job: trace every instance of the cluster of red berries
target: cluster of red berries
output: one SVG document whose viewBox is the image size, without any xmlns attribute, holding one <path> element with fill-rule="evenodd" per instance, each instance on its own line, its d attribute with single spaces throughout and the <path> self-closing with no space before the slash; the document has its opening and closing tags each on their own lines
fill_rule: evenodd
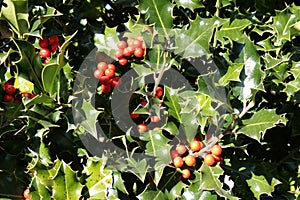
<svg viewBox="0 0 300 200">
<path fill-rule="evenodd" d="M 189 152 L 188 150 L 184 144 L 178 144 L 175 149 L 172 149 L 170 153 L 171 155 L 173 165 L 177 168 L 181 168 L 182 177 L 186 179 L 187 179 L 191 176 L 191 172 L 189 168 L 187 167 L 192 167 L 196 164 L 197 158 L 194 154 L 195 153 L 199 152 L 204 146 L 203 142 L 201 142 L 199 138 L 195 137 L 193 141 L 189 144 Z M 218 162 L 222 160 L 221 156 L 222 152 L 222 148 L 219 144 L 215 144 L 210 150 L 204 157 L 204 163 L 208 165 L 208 166 L 212 166 L 216 164 Z"/>
<path fill-rule="evenodd" d="M 44 36 L 43 37 L 39 39 L 38 43 L 41 48 L 39 53 L 43 60 L 44 64 L 48 64 L 49 62 L 49 58 L 50 58 L 52 53 L 55 53 L 60 45 L 58 36 L 56 35 L 52 35 L 47 38 L 48 37 Z"/>
<path fill-rule="evenodd" d="M 137 130 L 139 133 L 143 133 L 147 131 L 147 125 L 143 123 L 137 125 Z M 156 98 L 160 99 L 163 95 L 164 92 L 162 87 L 158 86 L 156 90 L 155 97 Z M 150 118 L 151 122 L 156 123 L 160 122 L 160 120 L 161 120 L 159 116 L 153 115 Z M 137 119 L 141 116 L 139 114 L 135 113 L 130 113 L 131 118 L 133 119 Z M 146 107 L 148 103 L 149 102 L 143 101 L 139 103 L 142 107 Z"/>
<path fill-rule="evenodd" d="M 110 92 L 112 88 L 117 87 L 120 83 L 120 77 L 115 75 L 116 67 L 114 64 L 108 64 L 105 62 L 100 62 L 97 64 L 97 68 L 94 72 L 94 77 L 98 79 L 99 79 L 101 86 L 101 90 L 103 94 L 106 94 Z"/>
<path fill-rule="evenodd" d="M 35 97 L 35 95 L 27 92 L 23 92 L 19 94 L 17 94 L 17 90 L 14 86 L 13 82 L 11 81 L 9 81 L 4 84 L 3 89 L 5 93 L 3 97 L 3 101 L 6 102 L 12 102 L 16 100 L 16 101 L 20 101 L 21 97 L 26 97 L 31 98 Z"/>
<path fill-rule="evenodd" d="M 120 65 L 125 65 L 128 63 L 128 59 L 127 58 L 131 57 L 133 55 L 137 58 L 141 58 L 144 56 L 146 47 L 144 42 L 142 39 L 136 38 L 138 39 L 132 38 L 128 38 L 127 41 L 122 40 L 117 43 L 117 47 L 118 47 L 115 51 L 115 57 L 117 58 Z"/>
</svg>

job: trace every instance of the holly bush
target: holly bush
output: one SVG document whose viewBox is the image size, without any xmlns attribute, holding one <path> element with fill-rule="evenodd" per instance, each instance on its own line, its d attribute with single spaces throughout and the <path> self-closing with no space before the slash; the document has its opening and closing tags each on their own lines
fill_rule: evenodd
<svg viewBox="0 0 300 200">
<path fill-rule="evenodd" d="M 165 199 L 300 199 L 300 52 L 300 6 L 298 1 L 243 0 L 116 0 L 112 1 L 78 0 L 50 1 L 2 0 L 0 4 L 0 149 L 0 198 L 6 199 Z"/>
</svg>

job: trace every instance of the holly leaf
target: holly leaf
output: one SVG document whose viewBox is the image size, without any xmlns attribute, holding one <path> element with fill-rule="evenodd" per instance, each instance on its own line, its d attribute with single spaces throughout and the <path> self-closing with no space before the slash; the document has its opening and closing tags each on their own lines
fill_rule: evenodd
<svg viewBox="0 0 300 200">
<path fill-rule="evenodd" d="M 178 54 L 183 53 L 182 57 L 184 58 L 193 57 L 198 57 L 209 54 L 210 53 L 209 48 L 209 44 L 213 35 L 214 28 L 217 27 L 223 23 L 224 23 L 224 20 L 222 20 L 216 17 L 212 18 L 202 19 L 204 18 L 197 17 L 194 21 L 190 21 L 190 25 L 187 25 L 183 28 L 179 30 L 174 30 L 174 32 L 176 44 L 175 54 Z"/>
<path fill-rule="evenodd" d="M 295 15 L 290 15 L 288 9 L 281 11 L 276 11 L 276 15 L 277 16 L 273 17 L 273 22 L 270 27 L 274 30 L 275 34 L 274 40 L 274 44 L 275 46 L 279 46 L 283 45 L 286 41 L 290 41 L 291 39 L 291 29 L 294 24 L 295 24 L 296 20 L 296 19 Z"/>
<path fill-rule="evenodd" d="M 6 6 L 2 6 L 1 8 L 0 19 L 3 19 L 7 21 L 11 27 L 14 32 L 17 33 L 19 38 L 21 38 L 24 34 L 28 32 L 29 23 L 28 18 L 28 1 L 20 0 L 7 0 L 4 2 L 8 5 Z"/>
<path fill-rule="evenodd" d="M 217 39 L 225 43 L 224 38 L 227 38 L 233 41 L 239 42 L 244 40 L 245 34 L 244 36 L 243 30 L 252 23 L 250 21 L 246 19 L 235 19 L 235 20 L 231 22 L 232 21 L 227 20 L 223 25 L 220 30 L 216 32 L 216 35 Z"/>
<path fill-rule="evenodd" d="M 110 170 L 103 168 L 105 167 L 105 163 L 104 162 L 100 160 L 94 161 L 92 159 L 88 159 L 87 163 L 83 171 L 89 177 L 87 178 L 86 179 L 86 185 L 89 191 L 89 195 L 91 199 L 105 199 L 109 188 L 112 188 L 112 184 L 113 180 L 112 177 L 112 173 Z"/>
<path fill-rule="evenodd" d="M 169 38 L 169 32 L 172 27 L 173 21 L 173 19 L 170 13 L 172 11 L 173 7 L 172 3 L 168 0 L 141 0 L 139 4 L 138 9 L 143 13 L 145 13 L 146 17 L 149 21 L 150 24 L 154 23 L 159 33 L 164 35 L 167 38 Z"/>
<path fill-rule="evenodd" d="M 271 193 L 275 190 L 275 186 L 281 183 L 280 181 L 274 178 L 273 177 L 270 184 L 263 175 L 259 176 L 255 175 L 252 171 L 252 176 L 250 179 L 246 180 L 251 190 L 256 198 L 256 199 L 260 199 L 260 195 L 262 194 L 266 194 L 271 195 Z"/>
<path fill-rule="evenodd" d="M 166 87 L 165 88 L 165 95 L 167 99 L 166 103 L 165 101 L 164 103 L 168 106 L 169 110 L 168 108 L 169 115 L 173 117 L 179 121 L 181 123 L 182 123 L 181 116 L 181 108 L 179 102 L 178 96 L 174 94 L 178 94 L 178 90 L 173 89 Z"/>
<path fill-rule="evenodd" d="M 253 95 L 252 90 L 264 90 L 263 81 L 265 74 L 261 69 L 260 64 L 260 58 L 252 41 L 249 40 L 249 38 L 245 37 L 243 43 L 245 43 L 245 45 L 240 54 L 238 59 L 235 60 L 235 63 L 242 63 L 246 66 L 244 66 L 245 73 L 245 77 L 243 80 L 244 87 L 243 88 L 243 93 L 242 95 L 244 99 L 247 99 L 252 97 Z"/>
<path fill-rule="evenodd" d="M 161 130 L 150 130 L 150 131 L 143 133 L 140 137 L 141 140 L 148 141 L 146 145 L 146 149 L 145 151 L 146 155 L 152 156 L 156 158 L 156 167 L 163 166 L 171 162 L 170 155 L 170 151 L 171 147 L 168 143 L 170 140 L 163 135 Z"/>
<path fill-rule="evenodd" d="M 201 176 L 200 177 L 200 183 L 199 190 L 213 190 L 219 195 L 226 198 L 234 200 L 236 200 L 240 198 L 231 195 L 230 192 L 231 191 L 227 191 L 222 188 L 222 184 L 219 179 L 219 178 L 224 172 L 222 168 L 218 165 L 213 167 L 210 167 L 205 164 L 203 164 L 200 169 Z"/>
<path fill-rule="evenodd" d="M 62 163 L 58 172 L 54 178 L 53 179 L 53 183 L 52 187 L 53 197 L 55 199 L 64 199 L 68 200 L 79 199 L 81 195 L 81 191 L 83 187 L 80 182 L 77 176 L 76 172 L 73 171 L 69 165 L 63 162 Z"/>
<path fill-rule="evenodd" d="M 242 120 L 244 127 L 243 127 L 237 132 L 239 133 L 243 133 L 250 137 L 259 141 L 260 141 L 260 139 L 264 137 L 266 130 L 271 128 L 275 126 L 276 124 L 280 122 L 285 124 L 286 123 L 286 119 L 284 115 L 277 115 L 275 109 L 263 109 L 259 111 L 254 113 L 252 117 L 249 119 Z"/>
<path fill-rule="evenodd" d="M 75 107 L 74 110 L 76 113 L 72 112 L 74 113 L 74 121 L 79 122 L 80 122 L 80 125 L 90 134 L 96 139 L 100 139 L 98 137 L 96 123 L 98 122 L 97 119 L 98 115 L 102 112 L 96 110 L 91 103 L 85 100 L 83 100 L 80 108 L 79 107 Z"/>
<path fill-rule="evenodd" d="M 104 53 L 112 58 L 114 57 L 115 48 L 116 50 L 117 48 L 117 44 L 119 40 L 118 36 L 117 35 L 116 27 L 114 28 L 105 27 L 104 34 L 95 34 L 94 38 L 95 44 L 98 50 L 99 51 Z"/>
<path fill-rule="evenodd" d="M 182 6 L 184 8 L 188 8 L 192 10 L 194 10 L 196 8 L 204 8 L 204 6 L 200 1 L 196 0 L 188 0 L 190 1 L 182 0 L 175 0 L 175 2 L 177 5 L 178 6 Z"/>
<path fill-rule="evenodd" d="M 234 63 L 230 65 L 225 75 L 221 77 L 221 79 L 219 81 L 218 85 L 224 86 L 228 85 L 230 81 L 240 81 L 240 74 L 243 69 L 244 65 L 245 64 L 239 63 Z"/>
</svg>

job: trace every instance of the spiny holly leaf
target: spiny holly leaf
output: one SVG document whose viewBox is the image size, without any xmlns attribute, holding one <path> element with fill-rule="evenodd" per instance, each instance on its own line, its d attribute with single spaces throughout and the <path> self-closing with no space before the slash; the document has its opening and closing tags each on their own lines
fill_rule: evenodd
<svg viewBox="0 0 300 200">
<path fill-rule="evenodd" d="M 41 84 L 40 77 L 42 69 L 42 65 L 41 61 L 39 57 L 35 52 L 35 48 L 34 47 L 31 43 L 21 40 L 17 40 L 15 39 L 14 41 L 18 49 L 21 56 L 20 60 L 17 61 L 16 64 L 18 67 L 19 73 L 21 74 L 23 73 L 28 75 L 29 77 L 33 82 L 36 87 L 35 89 L 42 91 L 43 91 L 42 82 Z"/>
<path fill-rule="evenodd" d="M 243 43 L 245 43 L 245 45 L 240 54 L 238 59 L 235 60 L 235 63 L 243 63 L 245 64 L 244 68 L 245 72 L 245 78 L 243 81 L 244 86 L 242 95 L 244 99 L 247 99 L 253 97 L 252 90 L 264 90 L 263 81 L 265 74 L 261 69 L 260 64 L 260 58 L 252 41 L 249 40 L 249 38 L 245 37 Z"/>
<path fill-rule="evenodd" d="M 238 132 L 239 133 L 243 133 L 250 137 L 259 141 L 260 141 L 260 139 L 264 137 L 266 130 L 272 128 L 276 124 L 280 122 L 282 123 L 286 123 L 286 118 L 282 115 L 277 115 L 275 109 L 263 109 L 253 114 L 253 116 L 249 119 L 242 120 L 242 121 L 244 125 Z"/>
<path fill-rule="evenodd" d="M 282 11 L 276 11 L 276 15 L 273 19 L 273 23 L 271 26 L 275 32 L 275 39 L 274 44 L 275 46 L 279 46 L 283 45 L 286 41 L 290 41 L 291 37 L 291 27 L 295 24 L 296 20 L 296 19 L 295 15 L 291 14 L 290 14 L 288 10 L 284 10 Z"/>
<path fill-rule="evenodd" d="M 165 88 L 165 92 L 167 100 L 168 101 L 164 103 L 168 106 L 169 110 L 168 108 L 169 115 L 173 117 L 179 121 L 180 123 L 182 122 L 181 117 L 181 108 L 179 102 L 178 96 L 176 95 L 174 95 L 178 93 L 178 90 L 173 89 L 166 87 Z"/>
<path fill-rule="evenodd" d="M 287 83 L 286 84 L 286 88 L 283 90 L 288 94 L 288 98 L 289 97 L 293 96 L 296 92 L 300 91 L 300 78 L 299 80 L 300 74 L 300 64 L 296 62 L 293 62 L 290 71 L 294 77 L 296 79 Z"/>
<path fill-rule="evenodd" d="M 29 24 L 28 17 L 28 1 L 20 0 L 6 0 L 5 2 L 7 6 L 2 6 L 1 8 L 0 19 L 3 19 L 7 21 L 10 25 L 13 31 L 17 34 L 19 38 L 23 36 L 23 34 L 27 33 L 28 31 Z"/>
<path fill-rule="evenodd" d="M 34 177 L 31 183 L 31 188 L 33 188 L 36 190 L 29 193 L 32 195 L 32 199 L 51 199 L 50 192 L 45 185 L 42 185 L 44 184 L 39 181 L 41 180 L 36 177 Z"/>
<path fill-rule="evenodd" d="M 109 189 L 112 188 L 112 181 L 113 183 L 112 177 L 112 173 L 111 171 L 104 168 L 105 164 L 102 160 L 94 161 L 92 159 L 88 159 L 87 163 L 84 169 L 84 173 L 89 177 L 85 179 L 86 181 L 86 185 L 89 191 L 89 195 L 91 199 L 105 199 L 107 195 Z"/>
<path fill-rule="evenodd" d="M 175 0 L 176 5 L 178 6 L 182 6 L 184 8 L 188 8 L 192 10 L 196 8 L 203 8 L 204 6 L 200 1 L 196 0 L 188 0 L 190 1 L 184 0 Z"/>
<path fill-rule="evenodd" d="M 240 81 L 240 79 L 239 77 L 242 70 L 244 66 L 244 64 L 240 63 L 234 63 L 230 65 L 225 75 L 220 78 L 222 79 L 220 79 L 218 84 L 224 86 L 228 85 L 230 81 Z"/>
<path fill-rule="evenodd" d="M 96 124 L 97 123 L 97 119 L 98 115 L 102 112 L 96 110 L 92 105 L 91 103 L 85 100 L 83 100 L 80 108 L 76 108 L 75 106 L 74 111 L 76 112 L 74 115 L 75 121 L 80 122 L 80 125 L 90 134 L 97 139 L 98 139 Z M 78 104 L 77 106 L 79 106 Z"/>
<path fill-rule="evenodd" d="M 170 140 L 163 135 L 161 130 L 151 130 L 147 132 L 142 134 L 140 137 L 141 140 L 148 141 L 146 145 L 146 149 L 145 151 L 147 155 L 152 156 L 156 158 L 156 166 L 165 165 L 169 163 L 170 163 L 170 151 L 171 147 L 168 143 Z"/>
<path fill-rule="evenodd" d="M 125 181 L 123 180 L 121 172 L 115 171 L 113 173 L 113 187 L 119 190 L 125 194 L 128 194 L 128 192 L 124 184 Z"/>
<path fill-rule="evenodd" d="M 154 23 L 156 25 L 154 26 L 158 28 L 159 33 L 164 35 L 167 38 L 169 38 L 169 31 L 172 27 L 173 17 L 169 14 L 172 10 L 173 5 L 172 4 L 169 0 L 141 0 L 139 4 L 138 8 L 141 12 L 146 14 L 146 18 L 148 18 L 150 24 Z"/>
<path fill-rule="evenodd" d="M 136 160 L 133 158 L 126 158 L 128 165 L 128 171 L 130 171 L 134 174 L 143 182 L 144 182 L 149 166 L 149 165 L 146 160 L 147 159 L 140 160 Z"/>
<path fill-rule="evenodd" d="M 79 181 L 76 172 L 73 171 L 69 165 L 63 162 L 61 163 L 60 169 L 56 175 L 53 179 L 53 198 L 56 199 L 64 199 L 68 200 L 79 199 L 81 195 L 81 191 L 83 187 Z"/>
<path fill-rule="evenodd" d="M 275 186 L 281 183 L 280 181 L 274 178 L 273 177 L 270 184 L 263 175 L 259 176 L 258 176 L 253 173 L 251 179 L 247 180 L 246 180 L 248 184 L 249 185 L 251 190 L 256 198 L 256 199 L 260 199 L 260 195 L 262 194 L 266 194 L 271 195 L 271 193 L 275 190 Z"/>
<path fill-rule="evenodd" d="M 159 190 L 154 190 L 150 188 L 149 189 L 149 185 L 142 193 L 137 196 L 138 199 L 141 200 L 147 200 L 151 199 L 156 200 L 168 200 L 168 196 L 166 194 Z"/>
<path fill-rule="evenodd" d="M 198 57 L 209 54 L 210 53 L 209 48 L 209 44 L 211 39 L 213 35 L 214 28 L 225 22 L 217 17 L 205 19 L 198 17 L 193 21 L 190 21 L 190 25 L 185 27 L 182 29 L 178 30 L 174 30 L 176 45 L 175 53 L 178 54 L 183 53 L 182 57 L 184 58 L 193 57 Z"/>
<path fill-rule="evenodd" d="M 114 57 L 114 52 L 116 48 L 117 50 L 117 44 L 119 40 L 118 36 L 117 35 L 116 27 L 114 28 L 112 28 L 106 27 L 104 33 L 105 34 L 95 34 L 94 41 L 95 39 L 95 44 L 99 51 L 104 53 L 112 58 Z"/>
<path fill-rule="evenodd" d="M 200 185 L 200 190 L 212 190 L 216 191 L 217 194 L 223 197 L 234 200 L 240 199 L 236 197 L 231 195 L 229 191 L 227 191 L 222 188 L 222 184 L 218 178 L 224 173 L 223 169 L 218 165 L 214 167 L 210 167 L 205 164 L 203 164 L 200 169 L 201 174 Z"/>
<path fill-rule="evenodd" d="M 242 31 L 248 26 L 252 23 L 249 20 L 245 19 L 236 19 L 232 22 L 228 20 L 223 25 L 220 30 L 216 32 L 216 36 L 218 40 L 225 42 L 223 38 L 227 38 L 231 40 L 232 41 L 234 41 L 238 42 L 243 41 L 245 35 L 244 35 Z"/>
</svg>

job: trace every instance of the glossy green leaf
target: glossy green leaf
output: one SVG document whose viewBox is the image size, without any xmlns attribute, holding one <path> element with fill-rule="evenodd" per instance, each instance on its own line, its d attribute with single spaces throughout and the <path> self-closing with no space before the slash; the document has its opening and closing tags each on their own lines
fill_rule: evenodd
<svg viewBox="0 0 300 200">
<path fill-rule="evenodd" d="M 267 129 L 274 127 L 278 122 L 286 124 L 286 120 L 285 116 L 280 115 L 276 114 L 276 110 L 272 109 L 263 109 L 253 114 L 253 116 L 249 119 L 242 120 L 244 127 L 243 127 L 237 132 L 239 133 L 243 133 L 250 137 L 259 141 L 263 138 L 265 133 Z"/>
<path fill-rule="evenodd" d="M 182 54 L 183 59 L 184 58 L 193 57 L 198 57 L 209 54 L 210 52 L 209 48 L 209 44 L 213 35 L 214 28 L 220 26 L 223 22 L 224 24 L 224 20 L 215 17 L 213 18 L 206 18 L 208 19 L 197 17 L 194 21 L 190 21 L 190 25 L 189 27 L 187 26 L 182 29 L 174 31 L 176 44 L 175 53 L 178 54 Z"/>
<path fill-rule="evenodd" d="M 79 199 L 81 195 L 81 191 L 83 187 L 79 181 L 76 172 L 73 171 L 69 165 L 63 162 L 58 173 L 53 179 L 53 198 L 56 199 L 64 199 L 68 200 Z"/>
<path fill-rule="evenodd" d="M 196 8 L 201 8 L 205 6 L 199 1 L 197 0 L 188 0 L 190 1 L 184 0 L 174 0 L 176 4 L 176 5 L 181 6 L 184 8 L 188 8 L 192 10 Z"/>
<path fill-rule="evenodd" d="M 274 44 L 276 46 L 280 46 L 291 39 L 291 30 L 292 26 L 296 21 L 295 15 L 292 15 L 288 14 L 288 10 L 284 10 L 282 11 L 278 11 L 277 10 L 276 15 L 273 19 L 273 23 L 271 26 L 273 29 L 275 33 L 275 37 Z"/>
<path fill-rule="evenodd" d="M 117 35 L 116 28 L 112 28 L 106 27 L 104 33 L 105 34 L 95 34 L 94 41 L 95 39 L 95 44 L 99 52 L 103 52 L 104 53 L 112 58 L 114 57 L 114 52 L 117 47 L 117 42 L 118 44 L 119 39 Z"/>
<path fill-rule="evenodd" d="M 234 200 L 240 199 L 237 197 L 231 195 L 233 194 L 230 194 L 230 191 L 227 191 L 222 188 L 222 184 L 218 178 L 223 174 L 223 169 L 218 165 L 214 167 L 210 167 L 205 164 L 203 164 L 200 169 L 201 174 L 200 185 L 200 190 L 212 190 L 216 191 L 217 194 L 223 197 Z"/>
<path fill-rule="evenodd" d="M 265 74 L 261 69 L 260 61 L 260 57 L 258 54 L 252 41 L 251 42 L 248 38 L 244 38 L 244 41 L 245 45 L 240 54 L 238 59 L 235 60 L 235 63 L 242 63 L 246 66 L 244 66 L 245 73 L 245 77 L 243 81 L 244 86 L 243 87 L 243 93 L 242 95 L 244 99 L 247 99 L 252 97 L 253 95 L 253 91 L 251 90 L 264 90 L 263 81 Z"/>
<path fill-rule="evenodd" d="M 28 31 L 29 24 L 28 17 L 28 1 L 26 0 L 7 0 L 4 2 L 8 5 L 6 7 L 2 6 L 1 12 L 0 15 L 0 19 L 5 19 L 10 25 L 13 31 L 17 34 L 19 38 L 23 36 L 23 34 L 27 33 Z"/>
<path fill-rule="evenodd" d="M 40 77 L 42 69 L 42 65 L 40 57 L 35 53 L 35 49 L 33 45 L 31 43 L 21 40 L 17 40 L 15 39 L 14 41 L 21 55 L 20 61 L 19 59 L 16 63 L 17 67 L 18 65 L 19 73 L 23 73 L 29 76 L 30 80 L 32 80 L 34 84 L 37 88 L 35 88 L 43 92 L 42 82 L 40 81 Z"/>
<path fill-rule="evenodd" d="M 271 193 L 275 190 L 275 186 L 281 183 L 280 181 L 274 178 L 273 177 L 270 183 L 263 175 L 258 176 L 253 173 L 251 179 L 247 180 L 246 180 L 251 190 L 256 198 L 256 199 L 260 199 L 260 195 L 262 194 L 266 194 L 271 195 Z"/>
<path fill-rule="evenodd" d="M 141 12 L 146 14 L 146 18 L 148 19 L 150 24 L 155 24 L 155 27 L 158 28 L 159 33 L 164 35 L 167 38 L 169 38 L 169 32 L 172 27 L 172 21 L 173 23 L 172 15 L 171 17 L 170 13 L 172 10 L 173 5 L 172 4 L 169 0 L 140 0 L 138 8 Z"/>
<path fill-rule="evenodd" d="M 181 117 L 181 108 L 179 102 L 178 96 L 175 94 L 178 94 L 178 90 L 170 89 L 172 88 L 165 87 L 165 92 L 167 100 L 168 101 L 164 103 L 168 106 L 169 110 L 168 108 L 169 115 L 173 117 L 179 121 L 180 123 L 182 122 Z"/>
<path fill-rule="evenodd" d="M 73 116 L 75 117 L 77 122 L 81 122 L 80 125 L 90 134 L 97 139 L 98 139 L 98 137 L 96 125 L 98 116 L 101 112 L 96 110 L 92 105 L 91 103 L 86 101 L 87 100 L 83 100 L 80 108 L 74 108 L 76 111 L 76 115 Z"/>
<path fill-rule="evenodd" d="M 113 187 L 112 186 L 113 180 L 111 171 L 104 168 L 106 164 L 101 161 L 99 161 L 95 162 L 90 159 L 89 159 L 85 167 L 84 172 L 89 177 L 85 179 L 86 181 L 86 185 L 89 190 L 89 195 L 91 199 L 105 199 L 107 195 L 108 189 Z"/>
<path fill-rule="evenodd" d="M 168 143 L 170 140 L 163 135 L 161 131 L 152 130 L 142 134 L 140 137 L 142 140 L 147 141 L 145 153 L 150 156 L 152 156 L 156 158 L 156 165 L 165 165 L 171 162 L 170 155 L 170 150 L 171 148 L 169 144 Z"/>
<path fill-rule="evenodd" d="M 228 85 L 230 81 L 240 81 L 240 74 L 243 69 L 244 65 L 245 64 L 239 63 L 240 64 L 234 63 L 231 65 L 230 65 L 225 75 L 220 78 L 222 79 L 220 79 L 218 84 L 224 86 Z"/>
<path fill-rule="evenodd" d="M 227 38 L 233 41 L 239 42 L 244 40 L 245 34 L 244 36 L 243 29 L 244 29 L 252 23 L 249 20 L 245 19 L 236 19 L 231 22 L 230 20 L 227 20 L 223 25 L 220 30 L 216 32 L 216 35 L 217 39 L 224 42 L 224 38 Z"/>
</svg>

